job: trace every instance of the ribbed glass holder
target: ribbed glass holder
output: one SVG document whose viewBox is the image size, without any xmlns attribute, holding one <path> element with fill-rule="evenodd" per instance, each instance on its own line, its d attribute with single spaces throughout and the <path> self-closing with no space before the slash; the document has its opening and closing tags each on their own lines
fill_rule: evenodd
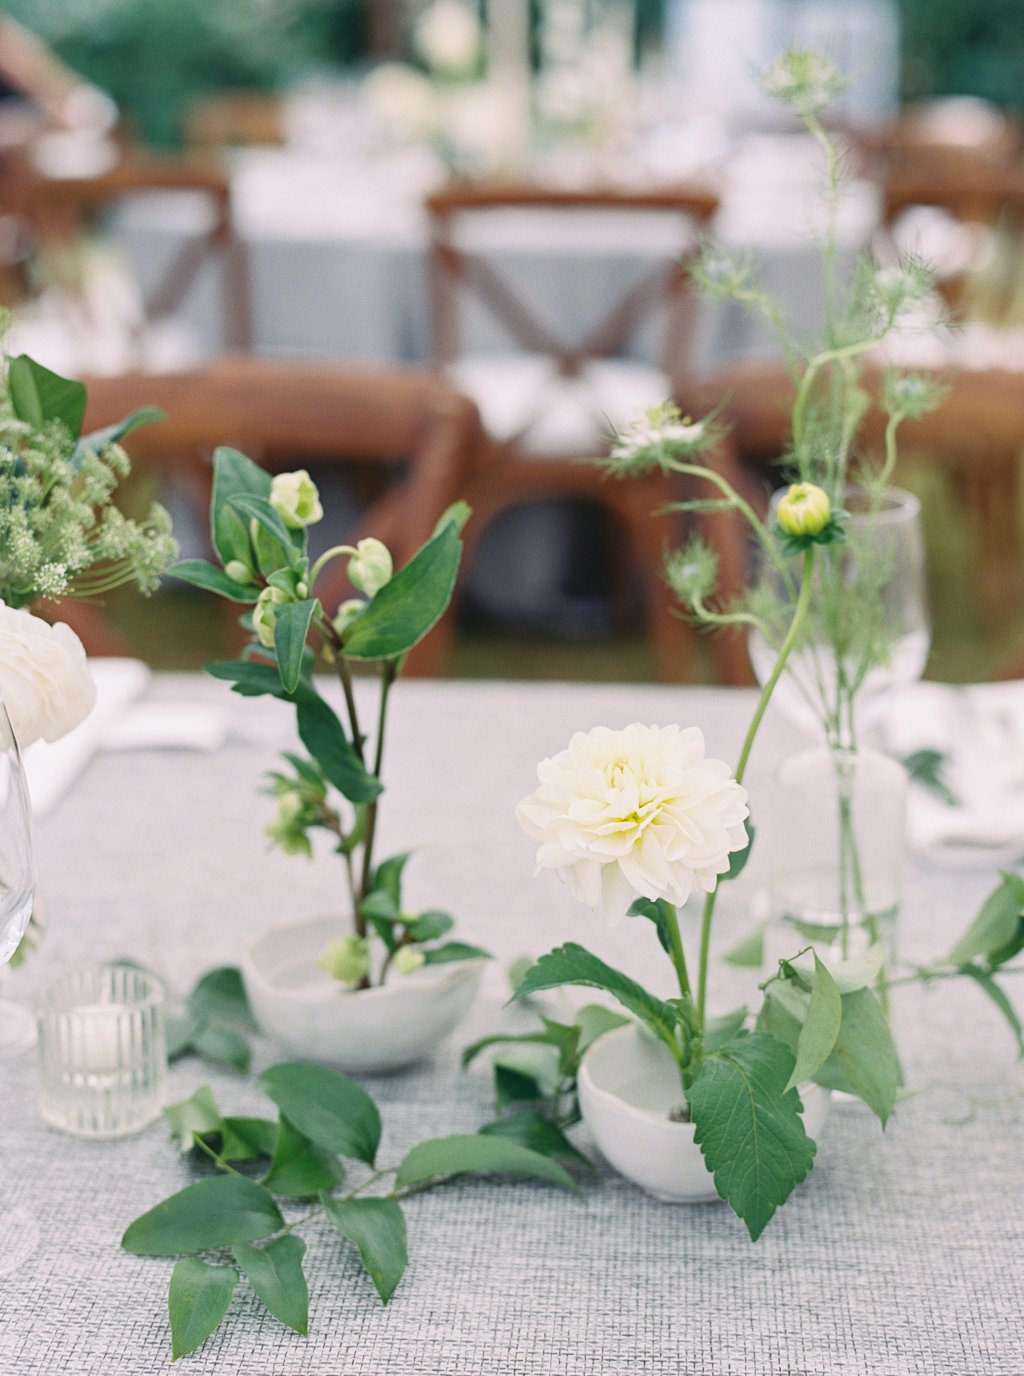
<svg viewBox="0 0 1024 1376">
<path fill-rule="evenodd" d="M 75 1135 L 93 1138 L 112 1138 L 136 1132 L 154 1120 L 163 1108 L 167 1065 L 163 987 L 153 976 L 132 968 L 99 965 L 64 977 L 44 989 L 36 999 L 39 1058 L 40 1113 L 46 1122 Z"/>
</svg>

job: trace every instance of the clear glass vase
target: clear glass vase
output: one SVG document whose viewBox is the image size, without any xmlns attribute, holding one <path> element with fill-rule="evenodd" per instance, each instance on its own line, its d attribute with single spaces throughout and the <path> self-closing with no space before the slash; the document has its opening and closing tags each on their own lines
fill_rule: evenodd
<svg viewBox="0 0 1024 1376">
<path fill-rule="evenodd" d="M 902 766 L 890 757 L 872 750 L 852 751 L 819 747 L 790 756 L 779 770 L 769 826 L 770 882 L 774 935 L 772 955 L 786 957 L 812 945 L 826 964 L 876 953 L 886 968 L 893 964 L 897 951 L 897 922 L 903 884 L 907 775 Z"/>
<path fill-rule="evenodd" d="M 823 733 L 830 744 L 853 749 L 864 727 L 877 719 L 889 689 L 918 681 L 927 661 L 930 637 L 920 503 L 914 494 L 895 488 L 873 491 L 851 485 L 843 489 L 842 504 L 849 513 L 846 542 L 822 549 L 816 558 L 812 596 L 805 631 L 794 649 L 773 700 L 796 725 Z M 762 685 L 774 669 L 778 648 L 791 620 L 793 591 L 778 568 L 764 556 L 758 569 L 756 599 L 765 634 L 755 631 L 749 641 L 750 660 Z M 787 562 L 795 576 L 799 563 L 794 557 Z M 782 493 L 776 493 L 770 521 Z"/>
<path fill-rule="evenodd" d="M 0 973 L 5 969 L 22 939 L 31 916 L 35 891 L 35 874 L 31 829 L 31 807 L 22 760 L 6 709 L 0 699 Z M 34 1020 L 29 1009 L 0 997 L 0 1059 L 25 1049 L 34 1041 Z"/>
</svg>

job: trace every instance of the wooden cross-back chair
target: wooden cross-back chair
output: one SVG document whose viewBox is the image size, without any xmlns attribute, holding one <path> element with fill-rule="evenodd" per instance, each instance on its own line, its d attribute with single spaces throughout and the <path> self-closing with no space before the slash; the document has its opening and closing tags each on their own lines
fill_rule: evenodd
<svg viewBox="0 0 1024 1376">
<path fill-rule="evenodd" d="M 600 187 L 568 190 L 526 185 L 477 183 L 453 184 L 428 198 L 433 365 L 476 401 L 492 443 L 486 463 L 477 471 L 468 497 L 476 513 L 467 551 L 470 556 L 488 523 L 509 508 L 547 499 L 584 499 L 611 514 L 626 552 L 622 571 L 641 592 L 648 636 L 661 677 L 670 681 L 692 678 L 693 633 L 674 613 L 663 575 L 663 552 L 672 539 L 672 522 L 656 513 L 674 493 L 661 475 L 616 482 L 584 460 L 607 454 L 611 428 L 624 428 L 641 410 L 669 399 L 688 370 L 688 349 L 696 308 L 686 268 L 719 203 L 713 191 L 684 185 L 647 191 Z M 533 221 L 532 243 L 542 242 L 553 217 L 629 216 L 624 257 L 635 253 L 643 266 L 596 323 L 582 324 L 574 336 L 550 326 L 527 292 L 510 282 L 498 259 L 499 248 L 481 250 L 472 230 L 495 213 L 515 212 L 515 222 Z M 466 349 L 460 326 L 461 309 L 470 299 L 483 306 L 513 342 L 514 354 L 479 356 Z M 662 349 L 658 367 L 622 357 L 632 339 L 661 312 L 665 313 Z M 670 248 L 643 264 L 645 228 L 667 220 L 674 227 Z M 563 278 L 571 285 L 573 267 L 569 248 Z M 570 419 L 556 434 L 555 416 Z M 730 680 L 733 670 L 719 665 L 720 676 Z"/>
<path fill-rule="evenodd" d="M 222 357 L 194 373 L 135 375 L 89 380 L 86 425 L 90 430 L 112 423 L 140 405 L 156 405 L 165 412 L 167 419 L 134 432 L 125 443 L 135 457 L 173 480 L 187 497 L 198 529 L 207 530 L 212 480 L 211 454 L 219 444 L 239 448 L 271 472 L 289 470 L 313 461 L 378 468 L 388 484 L 362 517 L 356 530 L 331 532 L 331 544 L 372 535 L 387 543 L 398 568 L 429 538 L 443 510 L 463 496 L 479 451 L 481 432 L 476 406 L 431 374 L 409 370 L 376 370 L 324 365 L 308 366 L 251 357 Z M 409 656 L 410 673 L 443 673 L 451 640 L 451 618 L 446 618 Z M 330 563 L 317 588 L 329 612 L 352 593 L 345 576 L 345 559 Z M 234 630 L 239 608 L 228 609 Z"/>
<path fill-rule="evenodd" d="M 181 192 L 199 194 L 210 206 L 209 227 L 187 237 L 141 305 L 146 322 L 155 322 L 173 315 L 179 309 L 207 259 L 220 259 L 222 271 L 222 318 L 225 347 L 243 351 L 251 347 L 252 333 L 250 290 L 244 251 L 233 226 L 231 181 L 228 171 L 214 160 L 197 157 L 160 157 L 126 146 L 110 170 L 90 176 L 33 174 L 26 195 L 26 208 L 41 246 L 64 245 L 80 239 L 100 217 L 128 198 L 149 193 Z"/>
</svg>

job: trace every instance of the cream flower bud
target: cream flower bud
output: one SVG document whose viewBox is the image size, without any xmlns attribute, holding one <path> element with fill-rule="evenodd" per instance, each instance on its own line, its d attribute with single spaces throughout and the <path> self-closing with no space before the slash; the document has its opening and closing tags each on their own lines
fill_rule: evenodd
<svg viewBox="0 0 1024 1376">
<path fill-rule="evenodd" d="M 359 541 L 356 547 L 356 554 L 350 559 L 348 567 L 348 577 L 354 587 L 371 598 L 390 581 L 393 571 L 392 557 L 386 546 L 378 540 L 371 537 Z"/>
<path fill-rule="evenodd" d="M 271 482 L 270 504 L 280 516 L 286 526 L 292 529 L 300 529 L 319 521 L 323 517 L 318 491 L 307 470 L 302 470 L 276 475 Z"/>
<path fill-rule="evenodd" d="M 426 959 L 424 952 L 408 945 L 399 948 L 395 954 L 393 961 L 394 968 L 400 975 L 407 976 L 412 974 L 424 966 Z"/>
<path fill-rule="evenodd" d="M 229 560 L 225 566 L 225 574 L 235 582 L 244 585 L 251 584 L 253 580 L 253 571 L 243 560 Z"/>
<path fill-rule="evenodd" d="M 356 988 L 370 971 L 369 943 L 366 938 L 352 934 L 332 940 L 317 958 L 317 965 L 340 983 L 350 988 Z"/>
<path fill-rule="evenodd" d="M 293 600 L 287 592 L 272 586 L 262 590 L 252 613 L 253 629 L 261 645 L 268 649 L 274 647 L 274 630 L 277 608 Z"/>
<path fill-rule="evenodd" d="M 786 534 L 792 536 L 816 536 L 824 530 L 832 515 L 831 503 L 827 493 L 815 484 L 807 483 L 792 484 L 778 504 L 777 511 L 778 524 Z"/>
<path fill-rule="evenodd" d="M 332 625 L 339 637 L 343 637 L 346 632 L 353 622 L 360 616 L 367 606 L 367 602 L 363 599 L 348 599 L 340 604 L 333 620 Z"/>
</svg>

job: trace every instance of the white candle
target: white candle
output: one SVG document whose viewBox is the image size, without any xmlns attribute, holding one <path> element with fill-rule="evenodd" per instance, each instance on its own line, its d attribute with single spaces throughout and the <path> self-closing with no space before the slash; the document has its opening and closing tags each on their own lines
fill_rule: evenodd
<svg viewBox="0 0 1024 1376">
<path fill-rule="evenodd" d="M 129 1036 L 131 1025 L 130 1018 L 131 1010 L 127 1005 L 118 1003 L 93 1003 L 76 1006 L 67 1013 L 68 1047 L 68 1064 L 77 1073 L 111 1073 L 121 1069 L 125 1060 L 125 1042 Z"/>
</svg>

